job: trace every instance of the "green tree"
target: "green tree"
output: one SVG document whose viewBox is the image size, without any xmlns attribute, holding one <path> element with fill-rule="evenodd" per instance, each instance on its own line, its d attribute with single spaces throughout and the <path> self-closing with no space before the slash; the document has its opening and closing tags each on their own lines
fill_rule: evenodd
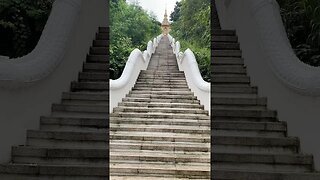
<svg viewBox="0 0 320 180">
<path fill-rule="evenodd" d="M 171 34 L 181 43 L 182 51 L 189 47 L 194 53 L 198 63 L 200 71 L 202 75 L 205 80 L 210 81 L 211 48 L 211 27 L 210 25 L 211 21 L 211 17 L 210 0 L 183 0 L 177 3 L 173 13 L 171 13 L 171 17 L 173 21 L 172 26 L 172 30 Z"/>
<path fill-rule="evenodd" d="M 320 66 L 320 0 L 277 0 L 281 8 L 281 14 L 287 33 L 289 39 L 294 50 L 301 61 L 312 66 Z"/>
<path fill-rule="evenodd" d="M 30 52 L 34 48 L 38 41 L 45 25 L 48 17 L 50 13 L 53 0 L 2 0 L 0 3 L 0 37 L 3 41 L 0 42 L 0 53 L 11 57 L 15 57 L 22 56 Z"/>
<path fill-rule="evenodd" d="M 135 48 L 142 50 L 146 49 L 147 45 L 147 42 L 157 35 L 161 33 L 159 22 L 157 22 L 155 16 L 151 14 L 149 14 L 140 6 L 136 3 L 132 4 L 128 4 L 125 0 L 121 0 L 117 1 L 111 1 L 110 4 L 110 66 L 111 78 L 115 79 L 120 77 L 126 62 L 132 50 Z"/>
<path fill-rule="evenodd" d="M 170 21 L 174 21 L 174 22 L 179 20 L 180 16 L 180 12 L 182 4 L 181 2 L 177 1 L 173 12 L 170 14 Z"/>
</svg>

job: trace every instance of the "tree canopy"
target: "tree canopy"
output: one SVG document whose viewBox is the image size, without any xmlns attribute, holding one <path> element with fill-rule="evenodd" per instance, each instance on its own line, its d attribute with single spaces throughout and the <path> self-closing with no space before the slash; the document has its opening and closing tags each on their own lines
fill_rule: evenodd
<svg viewBox="0 0 320 180">
<path fill-rule="evenodd" d="M 315 66 L 320 66 L 320 0 L 277 0 L 281 8 L 281 13 L 282 17 L 287 33 L 287 34 L 292 46 L 300 60 L 310 65 Z"/>
<path fill-rule="evenodd" d="M 150 40 L 161 33 L 160 26 L 160 22 L 157 21 L 155 16 L 147 12 L 138 4 L 129 4 L 124 0 L 114 0 L 110 2 L 110 66 L 111 78 L 114 79 L 119 78 L 122 72 L 126 62 L 131 52 L 134 48 L 138 48 L 142 50 L 146 49 L 147 43 Z"/>
<path fill-rule="evenodd" d="M 0 3 L 0 54 L 12 57 L 17 57 L 22 56 L 28 53 L 33 50 L 39 39 L 46 22 L 51 10 L 52 4 L 54 0 L 1 0 Z"/>
<path fill-rule="evenodd" d="M 171 34 L 181 43 L 182 50 L 189 48 L 193 51 L 197 60 L 202 75 L 205 80 L 210 81 L 211 48 L 211 17 L 210 0 L 183 0 L 176 3 L 175 10 L 171 13 L 170 17 L 173 22 L 172 25 L 172 30 Z"/>
</svg>

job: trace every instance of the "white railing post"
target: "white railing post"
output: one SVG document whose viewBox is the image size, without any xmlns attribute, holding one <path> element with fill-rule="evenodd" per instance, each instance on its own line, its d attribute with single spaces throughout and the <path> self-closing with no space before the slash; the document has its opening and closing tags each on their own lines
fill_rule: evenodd
<svg viewBox="0 0 320 180">
<path fill-rule="evenodd" d="M 155 51 L 156 48 L 162 37 L 160 34 L 158 37 L 153 39 L 153 42 L 149 41 L 147 45 L 147 48 L 143 53 L 138 49 L 133 50 L 130 55 L 123 71 L 121 77 L 115 80 L 110 80 L 110 104 L 109 109 L 111 113 L 113 109 L 113 108 L 117 106 L 119 102 L 123 101 L 122 100 L 129 92 L 132 88 L 136 82 L 140 73 L 141 70 L 146 70 L 150 61 L 152 55 Z"/>
<path fill-rule="evenodd" d="M 169 42 L 171 37 L 171 41 L 174 54 L 175 54 L 178 65 L 180 71 L 183 71 L 186 77 L 186 80 L 189 87 L 194 93 L 200 101 L 201 104 L 204 105 L 205 110 L 208 110 L 210 115 L 211 99 L 211 92 L 210 90 L 211 84 L 203 80 L 203 79 L 199 70 L 198 64 L 195 57 L 193 53 L 190 49 L 187 49 L 184 53 L 180 52 L 180 43 L 179 41 L 175 42 L 175 39 L 170 36 L 169 37 Z"/>
</svg>

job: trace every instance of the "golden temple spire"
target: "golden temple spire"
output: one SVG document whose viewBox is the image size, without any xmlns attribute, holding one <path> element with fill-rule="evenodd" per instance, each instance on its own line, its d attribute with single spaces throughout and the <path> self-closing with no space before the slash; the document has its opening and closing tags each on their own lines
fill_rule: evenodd
<svg viewBox="0 0 320 180">
<path fill-rule="evenodd" d="M 167 7 L 166 6 L 165 11 L 164 18 L 162 22 L 161 26 L 163 34 L 164 35 L 168 35 L 170 31 L 170 23 L 168 19 L 167 11 Z"/>
</svg>

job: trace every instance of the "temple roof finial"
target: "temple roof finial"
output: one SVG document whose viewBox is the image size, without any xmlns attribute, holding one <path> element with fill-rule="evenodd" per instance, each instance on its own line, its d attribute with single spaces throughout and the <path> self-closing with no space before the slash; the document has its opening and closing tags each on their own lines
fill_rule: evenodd
<svg viewBox="0 0 320 180">
<path fill-rule="evenodd" d="M 166 4 L 164 18 L 161 25 L 162 30 L 164 35 L 167 35 L 169 33 L 170 29 L 170 23 L 168 19 L 167 10 L 167 6 Z"/>
<path fill-rule="evenodd" d="M 169 20 L 168 22 L 167 8 L 165 10 L 164 18 L 162 22 L 162 25 L 170 25 Z"/>
</svg>

